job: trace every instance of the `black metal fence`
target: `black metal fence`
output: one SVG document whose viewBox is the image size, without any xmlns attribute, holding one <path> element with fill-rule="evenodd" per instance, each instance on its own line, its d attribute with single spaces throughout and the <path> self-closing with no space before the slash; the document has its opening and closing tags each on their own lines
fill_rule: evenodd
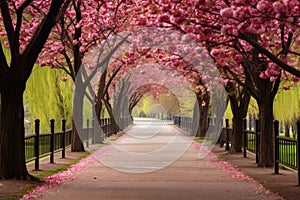
<svg viewBox="0 0 300 200">
<path fill-rule="evenodd" d="M 275 174 L 279 174 L 279 164 L 286 166 L 290 168 L 298 171 L 298 185 L 300 185 L 300 135 L 299 137 L 300 131 L 300 119 L 297 123 L 297 138 L 291 138 L 283 136 L 279 136 L 279 122 L 276 120 L 274 123 L 274 134 L 275 142 L 274 149 L 275 153 L 274 164 L 274 170 Z"/>
<path fill-rule="evenodd" d="M 35 161 L 35 170 L 39 170 L 39 159 L 46 156 L 50 155 L 50 163 L 54 163 L 54 153 L 61 151 L 62 153 L 62 158 L 65 158 L 65 150 L 71 143 L 71 134 L 72 130 L 66 130 L 66 121 L 64 118 L 62 121 L 62 131 L 60 132 L 55 133 L 54 130 L 55 120 L 53 119 L 50 120 L 50 133 L 40 134 L 40 120 L 36 118 L 35 123 L 35 133 L 34 135 L 30 135 L 25 137 L 25 154 L 26 162 Z"/>
<path fill-rule="evenodd" d="M 281 129 L 277 120 L 275 120 L 274 123 L 274 168 L 275 174 L 279 174 L 279 165 L 298 171 L 298 185 L 300 185 L 300 123 L 300 119 L 296 125 L 296 130 L 294 130 L 293 135 L 297 137 L 295 138 L 286 137 L 286 135 L 291 135 L 288 133 L 283 133 L 279 134 Z M 243 156 L 247 158 L 247 152 L 251 152 L 255 154 L 257 164 L 259 161 L 259 157 L 260 153 L 259 149 L 260 141 L 259 119 L 251 120 L 251 117 L 247 125 L 247 119 L 243 119 L 243 124 L 244 128 L 243 133 Z M 220 147 L 223 147 L 226 143 L 225 150 L 230 150 L 230 143 L 233 133 L 233 129 L 229 125 L 229 121 L 227 118 L 225 121 L 225 127 L 222 128 L 221 134 L 219 139 Z M 186 117 L 174 116 L 174 124 L 186 131 L 190 127 L 193 125 L 184 122 L 188 121 L 191 122 L 193 119 L 187 120 Z M 214 121 L 213 117 L 208 119 L 210 125 L 214 126 Z"/>
<path fill-rule="evenodd" d="M 62 158 L 65 158 L 65 149 L 71 145 L 71 140 L 72 130 L 70 129 L 66 130 L 66 120 L 63 118 L 62 123 L 61 132 L 54 132 L 55 124 L 55 120 L 53 119 L 50 120 L 50 133 L 46 133 L 40 134 L 40 120 L 36 118 L 35 123 L 35 134 L 29 135 L 25 137 L 25 156 L 26 162 L 35 161 L 35 170 L 39 170 L 39 159 L 46 156 L 50 156 L 50 163 L 54 163 L 54 154 L 61 151 L 62 153 Z M 109 136 L 113 134 L 112 119 L 110 118 L 102 118 L 99 122 L 102 131 L 98 131 L 94 125 L 94 120 L 86 119 L 86 127 L 82 129 L 81 140 L 87 148 L 91 144 L 102 142 L 104 138 Z M 132 117 L 124 117 L 120 119 L 122 123 L 121 127 L 125 128 L 132 123 Z"/>
<path fill-rule="evenodd" d="M 256 156 L 256 163 L 260 162 L 259 161 L 259 149 L 260 139 L 259 124 L 259 120 L 257 119 L 255 119 L 255 127 L 251 128 L 251 120 L 249 120 L 249 126 L 247 129 L 247 119 L 244 119 L 243 122 L 244 126 L 243 137 L 243 155 L 246 159 L 247 155 L 247 151 L 254 153 Z M 254 130 L 252 129 L 254 128 Z"/>
<path fill-rule="evenodd" d="M 234 129 L 230 128 L 229 123 L 229 119 L 225 119 L 225 127 L 223 127 L 219 140 L 220 147 L 223 147 L 225 143 L 225 150 L 227 150 L 227 152 L 230 148 L 230 142 L 232 139 L 233 130 Z"/>
<path fill-rule="evenodd" d="M 190 117 L 179 116 L 174 116 L 173 118 L 175 126 L 176 125 L 180 128 L 186 132 L 190 134 L 192 134 L 193 126 L 192 127 L 193 123 L 192 118 Z"/>
</svg>

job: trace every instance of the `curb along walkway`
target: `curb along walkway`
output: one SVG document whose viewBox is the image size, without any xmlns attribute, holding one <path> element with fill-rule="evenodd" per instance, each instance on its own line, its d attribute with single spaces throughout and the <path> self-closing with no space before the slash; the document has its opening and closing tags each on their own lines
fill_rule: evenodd
<svg viewBox="0 0 300 200">
<path fill-rule="evenodd" d="M 127 171 L 128 168 L 138 170 L 145 169 L 145 166 L 139 165 L 130 160 L 123 161 L 117 151 L 98 155 L 99 156 L 116 159 L 121 166 L 118 171 L 106 166 L 99 162 L 93 164 L 83 171 L 75 174 L 77 180 L 63 182 L 60 186 L 43 191 L 44 195 L 43 199 L 64 199 L 68 198 L 73 199 L 107 199 L 111 200 L 118 199 L 136 199 L 140 200 L 167 199 L 177 200 L 188 199 L 229 199 L 233 200 L 248 199 L 280 199 L 279 197 L 263 188 L 260 184 L 245 176 L 237 170 L 229 167 L 218 160 L 216 155 L 213 153 L 203 159 L 198 159 L 198 154 L 199 144 L 193 144 L 184 153 L 181 157 L 170 165 L 160 170 L 155 170 L 145 173 L 130 173 L 122 172 L 122 170 Z M 117 145 L 129 151 L 134 151 L 136 154 L 150 150 L 150 151 L 163 144 L 167 145 L 176 134 L 184 141 L 188 137 L 175 133 L 174 129 L 167 125 L 158 131 L 151 129 L 151 127 L 144 124 L 138 124 L 116 142 Z M 142 140 L 135 137 L 140 134 L 147 139 Z M 170 154 L 177 149 L 168 149 L 166 154 Z M 147 138 L 152 132 L 156 132 L 153 137 Z M 240 175 L 234 178 L 231 173 Z M 158 163 L 163 161 L 158 159 Z M 144 134 L 148 134 L 146 138 Z"/>
</svg>

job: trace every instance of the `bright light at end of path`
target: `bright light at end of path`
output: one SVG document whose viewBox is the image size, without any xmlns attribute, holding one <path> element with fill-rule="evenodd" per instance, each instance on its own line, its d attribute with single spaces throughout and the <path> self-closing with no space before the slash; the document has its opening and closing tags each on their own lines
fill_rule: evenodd
<svg viewBox="0 0 300 200">
<path fill-rule="evenodd" d="M 199 77 L 211 95 L 211 115 L 218 118 L 222 118 L 226 105 L 225 90 L 218 70 L 208 53 L 199 46 L 189 35 L 176 32 L 172 30 L 157 28 L 141 28 L 113 35 L 92 50 L 86 57 L 76 77 L 75 88 L 73 118 L 81 140 L 85 142 L 88 135 L 84 123 L 86 118 L 91 118 L 99 113 L 95 108 L 95 102 L 101 101 L 103 106 L 108 106 L 101 92 L 106 92 L 111 99 L 110 103 L 112 107 L 111 113 L 114 117 L 116 124 L 121 128 L 125 128 L 124 119 L 128 119 L 131 113 L 129 109 L 130 99 L 136 91 L 153 85 L 166 89 L 177 98 L 180 108 L 184 107 L 188 96 L 183 96 L 188 93 L 195 93 L 198 87 L 195 86 L 195 77 Z M 95 144 L 89 144 L 88 150 L 92 152 L 96 159 L 107 166 L 120 171 L 132 173 L 145 173 L 161 169 L 170 165 L 182 155 L 190 146 L 193 141 L 193 134 L 197 133 L 201 108 L 197 107 L 194 112 L 193 126 L 193 132 L 191 136 L 184 136 L 162 120 L 158 121 L 151 121 L 147 126 L 138 124 L 128 131 L 128 133 L 119 140 L 109 146 L 98 148 L 102 146 L 97 144 L 97 139 L 101 140 L 108 126 L 97 123 L 98 119 L 94 121 L 94 129 L 98 130 L 93 135 Z M 220 135 L 221 129 L 209 126 L 205 139 L 199 151 L 199 157 L 203 158 L 210 152 Z M 169 62 L 158 62 L 152 57 L 156 53 L 161 55 L 163 51 L 166 56 L 162 60 L 177 58 L 182 60 L 178 63 L 187 63 L 192 70 L 193 74 L 187 74 L 184 66 Z M 112 84 L 113 86 L 105 88 L 99 92 L 101 80 L 106 80 L 105 84 Z M 133 60 L 140 58 L 142 53 L 146 55 L 152 51 L 152 56 L 144 56 L 149 59 Z M 133 144 L 142 144 L 143 148 L 135 149 L 131 148 Z M 106 82 L 116 72 L 115 77 L 110 83 Z M 122 67 L 118 67 L 123 63 L 128 63 Z M 203 104 L 195 102 L 195 106 Z"/>
</svg>

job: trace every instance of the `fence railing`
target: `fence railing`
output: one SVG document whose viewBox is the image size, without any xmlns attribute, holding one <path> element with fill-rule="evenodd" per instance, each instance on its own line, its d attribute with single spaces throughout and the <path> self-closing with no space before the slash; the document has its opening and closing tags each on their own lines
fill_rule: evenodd
<svg viewBox="0 0 300 200">
<path fill-rule="evenodd" d="M 296 138 L 285 137 L 290 133 L 279 134 L 280 132 L 279 122 L 276 119 L 274 122 L 274 168 L 275 174 L 279 174 L 279 165 L 281 165 L 298 171 L 298 185 L 300 185 L 300 120 L 296 123 L 297 130 L 294 130 L 293 135 L 298 137 Z M 256 159 L 256 163 L 260 162 L 259 161 L 260 152 L 259 148 L 260 144 L 260 136 L 259 121 L 257 118 L 255 121 L 249 120 L 247 125 L 247 121 L 245 118 L 243 121 L 244 130 L 243 131 L 243 156 L 247 158 L 247 152 L 251 152 L 255 154 Z M 230 143 L 233 133 L 233 129 L 229 125 L 229 121 L 227 118 L 225 121 L 225 126 L 222 130 L 219 139 L 220 147 L 223 147 L 226 143 L 225 150 L 230 150 Z M 186 131 L 186 127 L 192 127 L 192 125 L 185 126 L 188 124 L 181 121 L 191 121 L 179 116 L 174 116 L 174 124 Z M 211 127 L 213 124 L 214 118 L 208 118 Z M 286 136 L 280 136 L 284 134 Z"/>
<path fill-rule="evenodd" d="M 275 142 L 274 149 L 275 153 L 274 164 L 274 173 L 277 174 L 279 173 L 279 164 L 283 165 L 298 171 L 298 185 L 300 185 L 300 134 L 300 120 L 298 120 L 297 125 L 297 138 L 292 138 L 281 136 L 279 136 L 279 122 L 276 120 L 274 123 L 274 134 Z"/>
<path fill-rule="evenodd" d="M 260 162 L 259 161 L 259 149 L 260 139 L 259 124 L 259 120 L 257 119 L 255 119 L 255 125 L 254 130 L 252 130 L 250 125 L 248 130 L 247 127 L 247 119 L 244 119 L 243 122 L 244 129 L 243 134 L 243 155 L 246 159 L 247 155 L 247 151 L 254 153 L 256 156 L 256 163 Z M 250 123 L 248 124 L 251 124 L 251 120 L 249 120 Z"/>
<path fill-rule="evenodd" d="M 192 118 L 188 117 L 178 116 L 174 116 L 174 124 L 176 125 L 186 132 L 190 134 L 192 133 L 192 127 L 193 129 L 192 125 L 193 123 Z"/>
<path fill-rule="evenodd" d="M 66 130 L 66 121 L 64 118 L 62 121 L 62 131 L 60 132 L 55 133 L 54 130 L 55 120 L 53 119 L 50 120 L 50 133 L 42 134 L 40 134 L 40 120 L 36 118 L 35 123 L 35 134 L 33 135 L 29 135 L 25 137 L 25 156 L 26 162 L 35 161 L 35 170 L 39 170 L 39 159 L 46 156 L 50 155 L 50 163 L 54 163 L 54 153 L 61 151 L 62 153 L 62 158 L 65 158 L 65 153 L 66 147 L 68 147 L 71 143 L 71 136 L 72 130 Z"/>
<path fill-rule="evenodd" d="M 25 156 L 26 162 L 35 161 L 35 170 L 39 170 L 39 159 L 46 156 L 50 156 L 50 163 L 54 163 L 54 154 L 61 151 L 62 153 L 62 158 L 65 158 L 65 154 L 66 148 L 70 146 L 71 144 L 72 129 L 66 130 L 66 120 L 63 118 L 62 123 L 61 132 L 54 132 L 55 126 L 55 120 L 53 119 L 50 120 L 50 133 L 40 133 L 40 120 L 36 118 L 35 123 L 35 134 L 29 135 L 25 137 Z M 96 129 L 94 125 L 94 120 L 86 119 L 86 127 L 82 129 L 81 136 L 81 140 L 87 148 L 91 144 L 102 142 L 104 138 L 109 136 L 113 133 L 112 122 L 112 118 L 102 118 L 99 122 L 102 131 Z M 132 123 L 132 117 L 124 117 L 120 119 L 122 123 L 122 127 L 125 128 Z"/>
</svg>

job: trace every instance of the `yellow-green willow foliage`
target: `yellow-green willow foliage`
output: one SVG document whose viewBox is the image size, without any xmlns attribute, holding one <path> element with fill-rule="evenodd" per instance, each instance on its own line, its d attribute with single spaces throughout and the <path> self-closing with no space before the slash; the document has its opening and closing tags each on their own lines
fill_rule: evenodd
<svg viewBox="0 0 300 200">
<path fill-rule="evenodd" d="M 276 119 L 283 123 L 290 124 L 295 123 L 299 118 L 300 120 L 300 84 L 298 83 L 295 87 L 291 87 L 290 90 L 288 90 L 280 89 L 277 94 L 275 99 L 274 106 L 274 115 L 275 119 Z"/>
<path fill-rule="evenodd" d="M 39 118 L 41 122 L 40 129 L 42 133 L 48 132 L 50 131 L 49 124 L 49 120 L 52 118 L 56 120 L 55 127 L 55 131 L 61 131 L 61 121 L 64 117 L 67 121 L 67 128 L 71 128 L 72 112 L 72 96 L 73 92 L 72 85 L 72 80 L 68 79 L 66 81 L 62 81 L 62 77 L 67 76 L 63 70 L 53 69 L 46 67 L 41 67 L 36 65 L 33 70 L 32 74 L 29 79 L 27 83 L 24 98 L 25 105 L 29 118 L 32 133 L 34 129 L 34 119 Z"/>
<path fill-rule="evenodd" d="M 274 113 L 274 119 L 279 120 L 281 124 L 282 123 L 286 124 L 291 125 L 297 121 L 300 117 L 300 84 L 296 85 L 295 87 L 291 87 L 290 90 L 284 90 L 283 88 L 284 84 L 282 84 L 275 98 L 274 103 L 273 109 Z M 248 115 L 253 115 L 257 117 L 258 115 L 258 107 L 256 102 L 251 96 L 251 98 L 248 109 Z M 225 118 L 233 119 L 232 118 L 232 113 L 229 101 L 225 114 Z"/>
</svg>

